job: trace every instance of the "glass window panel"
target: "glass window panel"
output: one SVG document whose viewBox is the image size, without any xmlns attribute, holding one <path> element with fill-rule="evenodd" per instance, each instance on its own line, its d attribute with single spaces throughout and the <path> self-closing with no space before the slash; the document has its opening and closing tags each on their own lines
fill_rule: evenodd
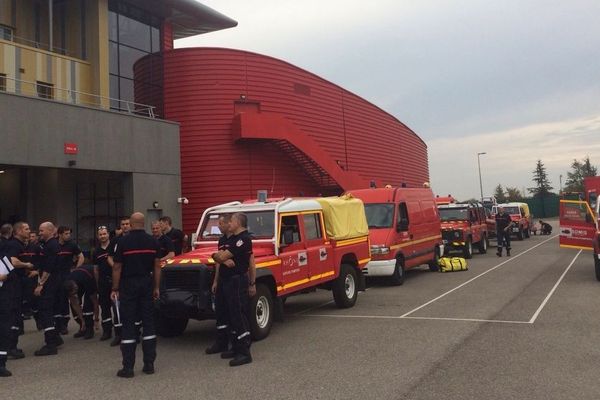
<svg viewBox="0 0 600 400">
<path fill-rule="evenodd" d="M 118 22 L 117 18 L 118 18 L 117 14 L 114 12 L 110 11 L 109 14 L 109 39 L 114 41 L 118 41 Z"/>
<path fill-rule="evenodd" d="M 118 47 L 117 43 L 111 41 L 110 43 L 109 41 L 109 73 L 117 75 L 119 74 L 118 53 Z"/>
<path fill-rule="evenodd" d="M 120 45 L 119 48 L 119 72 L 122 77 L 133 78 L 134 74 L 133 68 L 136 61 L 148 54 L 142 51 L 137 50 L 126 46 Z"/>
<path fill-rule="evenodd" d="M 132 79 L 120 78 L 120 99 L 122 100 L 121 105 L 121 109 L 127 110 L 127 106 L 126 101 L 134 102 L 134 83 Z"/>
<path fill-rule="evenodd" d="M 160 33 L 159 29 L 152 27 L 151 30 L 151 34 L 152 52 L 158 52 L 161 50 L 160 47 Z"/>
<path fill-rule="evenodd" d="M 110 107 L 113 108 L 118 109 L 119 107 L 119 102 L 116 100 L 112 100 L 114 99 L 118 99 L 119 97 L 119 81 L 118 76 L 112 75 L 111 73 L 109 80 L 110 84 L 109 93 L 109 97 L 111 98 L 110 103 Z"/>
<path fill-rule="evenodd" d="M 150 30 L 150 26 L 119 14 L 118 23 L 119 21 L 119 42 L 145 51 L 150 53 L 151 49 Z"/>
</svg>

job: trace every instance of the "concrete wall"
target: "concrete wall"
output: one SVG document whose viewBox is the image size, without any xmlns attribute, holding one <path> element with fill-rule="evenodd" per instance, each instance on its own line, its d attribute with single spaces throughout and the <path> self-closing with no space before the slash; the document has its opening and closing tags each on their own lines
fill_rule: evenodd
<svg viewBox="0 0 600 400">
<path fill-rule="evenodd" d="M 55 199 L 65 196 L 72 196 L 75 179 L 85 175 L 85 170 L 125 172 L 129 174 L 125 180 L 125 212 L 152 210 L 152 202 L 158 201 L 162 214 L 172 216 L 175 226 L 181 226 L 181 206 L 176 200 L 181 196 L 180 171 L 179 127 L 176 123 L 50 101 L 4 93 L 0 93 L 0 121 L 2 121 L 0 149 L 0 164 L 44 168 L 39 174 L 48 174 L 47 179 L 42 179 L 45 187 L 35 190 L 46 194 L 35 194 L 45 198 L 44 205 L 38 205 L 35 218 L 46 215 L 65 220 L 71 220 L 70 211 L 56 208 Z M 75 143 L 78 147 L 78 155 L 64 155 L 64 143 Z M 76 166 L 68 167 L 69 160 L 76 161 Z M 79 171 L 74 176 L 69 170 Z M 47 169 L 57 168 L 63 171 Z"/>
</svg>

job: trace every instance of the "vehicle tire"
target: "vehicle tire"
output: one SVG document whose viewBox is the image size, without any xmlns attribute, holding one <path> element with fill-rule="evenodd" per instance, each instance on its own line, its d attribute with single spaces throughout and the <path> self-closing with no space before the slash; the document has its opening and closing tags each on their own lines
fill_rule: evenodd
<svg viewBox="0 0 600 400">
<path fill-rule="evenodd" d="M 484 235 L 481 240 L 478 244 L 478 250 L 480 254 L 486 254 L 488 249 L 489 243 L 487 236 L 488 235 Z"/>
<path fill-rule="evenodd" d="M 390 282 L 392 286 L 399 286 L 403 284 L 404 283 L 405 275 L 404 267 L 403 262 L 400 258 L 396 260 L 395 268 L 393 274 L 390 278 Z"/>
<path fill-rule="evenodd" d="M 266 285 L 261 283 L 256 283 L 256 295 L 250 299 L 249 316 L 249 321 L 252 338 L 255 342 L 264 339 L 269 335 L 273 322 L 275 310 L 272 293 Z"/>
<path fill-rule="evenodd" d="M 599 282 L 600 280 L 600 260 L 598 259 L 598 255 L 594 253 L 593 256 L 594 256 L 595 272 L 596 278 Z"/>
<path fill-rule="evenodd" d="M 439 262 L 440 254 L 439 247 L 436 246 L 434 250 L 434 258 L 428 263 L 429 269 L 429 270 L 433 272 L 437 272 L 439 269 Z"/>
<path fill-rule="evenodd" d="M 352 266 L 346 264 L 342 264 L 340 270 L 340 274 L 333 283 L 332 290 L 335 303 L 338 308 L 351 308 L 356 302 L 358 293 L 357 288 L 357 277 L 356 272 Z"/>
<path fill-rule="evenodd" d="M 471 259 L 473 254 L 472 238 L 468 238 L 463 248 L 463 257 L 466 259 Z"/>
<path fill-rule="evenodd" d="M 157 312 L 155 320 L 156 330 L 157 334 L 162 337 L 174 337 L 182 335 L 186 328 L 188 323 L 189 319 L 185 318 L 171 318 L 161 314 L 160 312 Z"/>
<path fill-rule="evenodd" d="M 517 234 L 517 239 L 520 241 L 522 241 L 524 237 L 524 235 L 522 227 L 519 227 L 519 232 Z"/>
</svg>

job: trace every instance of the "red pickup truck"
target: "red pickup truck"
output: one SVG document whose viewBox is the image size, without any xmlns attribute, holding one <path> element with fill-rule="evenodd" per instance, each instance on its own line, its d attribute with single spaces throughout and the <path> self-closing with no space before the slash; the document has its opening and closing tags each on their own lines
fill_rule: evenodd
<svg viewBox="0 0 600 400">
<path fill-rule="evenodd" d="M 253 238 L 253 249 L 256 265 L 256 295 L 251 299 L 249 320 L 254 340 L 260 340 L 269 334 L 275 316 L 282 313 L 283 301 L 289 296 L 321 288 L 331 290 L 337 307 L 351 307 L 355 304 L 358 291 L 366 289 L 362 269 L 370 260 L 367 222 L 362 201 L 348 197 L 302 199 L 283 199 L 261 202 L 254 201 L 229 203 L 210 208 L 205 211 L 197 229 L 194 250 L 170 260 L 162 269 L 161 294 L 158 304 L 157 317 L 157 331 L 163 336 L 175 336 L 183 333 L 190 318 L 200 320 L 214 318 L 211 288 L 214 275 L 214 260 L 210 257 L 216 250 L 219 237 L 218 219 L 220 215 L 242 212 L 248 217 L 248 229 Z"/>
<path fill-rule="evenodd" d="M 472 258 L 473 252 L 473 246 L 477 247 L 480 254 L 486 254 L 489 243 L 489 238 L 486 219 L 486 212 L 482 204 L 476 203 L 452 203 L 438 206 L 441 220 L 441 230 L 444 243 L 444 248 L 447 254 L 453 250 L 457 250 L 461 251 L 464 258 L 468 259 Z"/>
</svg>

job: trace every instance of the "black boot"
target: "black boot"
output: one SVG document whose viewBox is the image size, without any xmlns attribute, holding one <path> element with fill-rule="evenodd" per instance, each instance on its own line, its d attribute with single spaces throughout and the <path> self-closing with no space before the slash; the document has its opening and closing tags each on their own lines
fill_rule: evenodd
<svg viewBox="0 0 600 400">
<path fill-rule="evenodd" d="M 502 257 L 502 250 L 503 249 L 499 248 L 496 253 L 496 254 L 498 257 Z"/>
<path fill-rule="evenodd" d="M 111 347 L 114 347 L 120 345 L 121 341 L 121 327 L 115 327 L 114 330 L 115 330 L 115 334 L 113 339 L 110 344 Z"/>
<path fill-rule="evenodd" d="M 144 365 L 142 371 L 143 372 L 146 374 L 154 374 L 155 371 L 153 363 L 144 363 Z"/>
<path fill-rule="evenodd" d="M 12 349 L 10 349 L 7 353 L 7 357 L 14 360 L 19 359 L 25 358 L 25 355 L 22 349 L 14 348 Z"/>
<path fill-rule="evenodd" d="M 104 323 L 102 324 L 103 332 L 102 336 L 100 337 L 100 341 L 105 341 L 111 338 L 112 336 L 112 323 L 110 322 L 106 323 Z"/>
<path fill-rule="evenodd" d="M 134 373 L 133 369 L 122 368 L 117 372 L 117 376 L 119 377 L 126 378 L 132 378 L 134 377 Z"/>
<path fill-rule="evenodd" d="M 76 338 L 80 338 L 85 336 L 86 332 L 85 330 L 80 330 L 74 334 L 73 337 Z"/>
<path fill-rule="evenodd" d="M 506 254 L 507 256 L 511 256 L 510 251 L 512 249 L 508 248 L 507 247 Z"/>
<path fill-rule="evenodd" d="M 234 343 L 235 356 L 231 361 L 230 359 L 229 365 L 233 367 L 242 365 L 247 364 L 252 362 L 252 359 L 250 351 L 251 339 L 247 336 L 241 339 L 237 339 Z"/>
<path fill-rule="evenodd" d="M 43 347 L 36 351 L 34 353 L 35 356 L 39 356 L 56 355 L 57 353 L 57 348 L 53 346 L 44 345 Z"/>
<path fill-rule="evenodd" d="M 7 357 L 3 355 L 4 356 L 0 356 L 0 377 L 8 377 L 12 376 L 12 373 L 8 370 L 6 368 L 6 363 Z"/>
<path fill-rule="evenodd" d="M 95 333 L 93 327 L 89 328 L 85 328 L 87 329 L 84 331 L 84 340 L 88 340 L 93 338 Z"/>
<path fill-rule="evenodd" d="M 213 354 L 225 352 L 229 351 L 229 335 L 225 332 L 221 332 L 225 329 L 217 329 L 217 335 L 216 342 L 205 350 L 205 354 Z"/>
</svg>

